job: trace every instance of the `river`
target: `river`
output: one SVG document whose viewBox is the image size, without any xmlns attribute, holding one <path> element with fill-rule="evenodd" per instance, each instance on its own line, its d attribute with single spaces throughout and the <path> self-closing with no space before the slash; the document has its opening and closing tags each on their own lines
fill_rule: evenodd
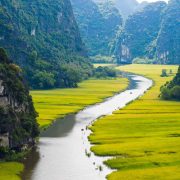
<svg viewBox="0 0 180 180">
<path fill-rule="evenodd" d="M 107 174 L 111 173 L 112 170 L 103 165 L 103 161 L 109 157 L 99 157 L 94 155 L 90 150 L 90 144 L 87 138 L 91 132 L 87 128 L 91 123 L 99 118 L 99 117 L 112 114 L 112 112 L 116 110 L 124 107 L 128 103 L 134 100 L 143 95 L 145 91 L 151 87 L 153 82 L 150 80 L 141 76 L 128 74 L 125 73 L 125 75 L 129 80 L 130 83 L 128 89 L 107 99 L 103 102 L 95 105 L 90 106 L 81 111 L 76 114 L 68 115 L 65 118 L 57 120 L 54 124 L 41 134 L 38 145 L 31 152 L 24 162 L 25 168 L 22 174 L 22 179 L 25 180 L 104 180 Z"/>
</svg>

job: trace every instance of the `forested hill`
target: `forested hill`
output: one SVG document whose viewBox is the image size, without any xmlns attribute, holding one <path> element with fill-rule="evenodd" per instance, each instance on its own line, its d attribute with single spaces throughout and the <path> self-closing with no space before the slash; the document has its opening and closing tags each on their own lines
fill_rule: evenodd
<svg viewBox="0 0 180 180">
<path fill-rule="evenodd" d="M 141 11 L 139 11 L 130 16 L 129 17 L 126 22 L 123 30 L 120 36 L 120 45 L 119 50 L 120 48 L 119 57 L 117 58 L 120 58 L 121 62 L 131 63 L 134 58 L 139 57 L 153 56 L 154 55 L 151 48 L 155 42 L 158 35 L 161 23 L 161 16 L 162 12 L 166 6 L 166 3 L 162 2 L 155 2 L 157 3 L 152 3 L 147 6 Z"/>
<path fill-rule="evenodd" d="M 119 12 L 120 12 L 124 19 L 128 19 L 126 18 L 135 11 L 139 4 L 136 0 L 113 0 L 113 1 L 115 5 L 117 9 L 118 7 Z"/>
<path fill-rule="evenodd" d="M 174 77 L 172 81 L 168 82 L 163 86 L 161 88 L 161 95 L 160 95 L 162 99 L 170 100 L 170 99 L 174 100 L 178 101 L 176 100 L 180 101 L 180 67 L 179 65 L 178 71 L 175 77 Z"/>
<path fill-rule="evenodd" d="M 21 69 L 10 61 L 5 52 L 1 47 L 0 49 L 0 134 L 1 138 L 0 149 L 0 158 L 1 158 L 8 153 L 6 147 L 17 149 L 21 149 L 24 144 L 33 144 L 35 139 L 39 134 L 38 125 L 36 121 L 37 114 L 34 108 L 31 97 L 22 77 Z"/>
<path fill-rule="evenodd" d="M 122 31 L 119 37 L 119 41 L 117 49 L 117 57 L 120 63 L 130 63 L 134 62 L 139 63 L 150 63 L 173 64 L 180 64 L 180 24 L 179 20 L 180 14 L 179 8 L 180 8 L 180 0 L 170 0 L 168 5 L 161 1 L 162 2 L 151 3 L 141 10 L 135 13 L 128 18 Z"/>
<path fill-rule="evenodd" d="M 116 36 L 116 34 L 122 24 L 122 19 L 117 9 L 113 6 L 111 2 L 102 3 L 98 4 L 98 5 L 91 0 L 71 0 L 75 16 L 83 39 L 88 49 L 89 55 L 91 56 L 95 56 L 99 55 L 104 56 L 108 56 L 113 54 L 114 44 Z"/>
<path fill-rule="evenodd" d="M 19 65 L 22 67 L 29 82 L 31 87 L 38 88 L 65 87 L 73 87 L 77 85 L 76 83 L 82 79 L 87 77 L 91 74 L 92 66 L 89 64 L 84 56 L 86 56 L 86 51 L 81 39 L 78 28 L 73 13 L 70 1 L 68 0 L 18 0 L 14 1 L 8 0 L 0 0 L 0 46 L 6 49 L 11 58 Z"/>
<path fill-rule="evenodd" d="M 138 1 L 136 0 L 93 0 L 95 3 L 100 4 L 98 3 L 103 3 L 109 1 L 107 2 L 112 2 L 112 3 L 119 11 L 119 12 L 122 16 L 124 20 L 125 21 L 128 17 L 128 16 L 132 14 L 138 10 L 139 10 L 146 6 L 148 3 L 147 1 L 141 2 L 143 3 L 138 3 Z"/>
<path fill-rule="evenodd" d="M 170 0 L 168 5 L 163 14 L 163 16 L 162 20 L 161 27 L 158 38 L 157 39 L 157 58 L 159 61 L 159 63 L 168 64 L 180 64 L 180 0 Z"/>
</svg>

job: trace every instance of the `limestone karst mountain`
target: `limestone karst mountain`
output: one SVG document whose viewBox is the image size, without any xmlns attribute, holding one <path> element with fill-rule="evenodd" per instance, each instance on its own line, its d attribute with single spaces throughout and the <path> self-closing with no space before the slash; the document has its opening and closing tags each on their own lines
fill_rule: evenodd
<svg viewBox="0 0 180 180">
<path fill-rule="evenodd" d="M 68 0 L 54 0 L 53 3 L 49 0 L 28 0 L 24 1 L 20 0 L 15 1 L 7 0 L 0 0 L 0 46 L 6 49 L 11 59 L 13 59 L 16 63 L 22 67 L 29 82 L 31 87 L 38 88 L 65 87 L 72 87 L 76 85 L 76 82 L 80 80 L 79 77 L 86 78 L 92 69 L 91 65 L 87 62 L 84 56 L 86 56 L 86 51 L 81 39 L 76 21 L 74 17 L 70 1 Z M 70 62 L 71 66 L 66 64 Z M 86 69 L 89 73 L 85 72 Z M 77 79 L 73 78 L 77 76 Z"/>
</svg>

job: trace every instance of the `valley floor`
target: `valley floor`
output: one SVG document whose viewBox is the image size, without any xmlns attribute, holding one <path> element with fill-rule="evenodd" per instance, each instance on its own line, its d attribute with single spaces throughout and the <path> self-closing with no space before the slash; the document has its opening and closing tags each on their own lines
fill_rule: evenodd
<svg viewBox="0 0 180 180">
<path fill-rule="evenodd" d="M 40 127 L 48 126 L 49 125 L 55 120 L 58 118 L 61 118 L 68 114 L 75 113 L 90 105 L 101 102 L 106 98 L 111 96 L 116 93 L 126 89 L 126 88 L 128 84 L 128 80 L 124 78 L 118 78 L 116 79 L 107 79 L 101 80 L 93 79 L 85 81 L 81 83 L 80 83 L 78 88 L 70 88 L 50 90 L 38 91 L 33 91 L 31 92 L 36 110 L 39 114 L 38 122 L 40 125 Z"/>
<path fill-rule="evenodd" d="M 89 105 L 101 102 L 106 98 L 111 96 L 116 93 L 126 89 L 128 84 L 128 80 L 124 78 L 116 78 L 118 79 L 100 80 L 88 80 L 80 83 L 78 88 L 72 89 L 60 89 L 41 91 L 32 91 L 31 94 L 32 95 L 36 110 L 39 114 L 38 122 L 41 128 L 49 126 L 55 119 L 61 118 L 68 114 L 77 112 Z M 20 180 L 19 174 L 23 171 L 23 166 L 21 163 L 13 162 L 5 163 L 0 161 L 0 180 Z"/>
<path fill-rule="evenodd" d="M 138 179 L 142 180 L 146 179 L 153 180 L 176 180 L 180 179 L 180 134 L 180 102 L 159 100 L 160 88 L 165 82 L 171 80 L 174 74 L 169 77 L 160 77 L 163 68 L 168 70 L 172 69 L 173 73 L 177 72 L 177 66 L 153 65 L 128 65 L 118 67 L 117 69 L 144 75 L 145 76 L 150 78 L 154 81 L 154 85 L 147 93 L 137 100 L 127 106 L 123 109 L 116 111 L 112 115 L 104 117 L 94 123 L 91 129 L 93 132 L 89 138 L 95 145 L 91 148 L 97 155 L 104 156 L 112 156 L 112 158 L 105 162 L 109 167 L 117 170 L 108 176 L 108 180 L 116 180 L 123 179 L 134 180 Z"/>
</svg>

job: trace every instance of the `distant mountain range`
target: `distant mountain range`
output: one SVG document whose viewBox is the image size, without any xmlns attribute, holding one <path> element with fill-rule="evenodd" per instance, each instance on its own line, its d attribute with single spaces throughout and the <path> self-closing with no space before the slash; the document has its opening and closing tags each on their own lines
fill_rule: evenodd
<svg viewBox="0 0 180 180">
<path fill-rule="evenodd" d="M 88 50 L 90 56 L 95 56 L 99 55 L 103 56 L 107 56 L 111 55 L 114 50 L 115 46 L 114 42 L 115 42 L 117 32 L 122 24 L 122 18 L 119 12 L 113 5 L 111 2 L 106 2 L 101 4 L 97 4 L 91 0 L 71 0 L 74 12 L 80 31 L 83 40 Z"/>
<path fill-rule="evenodd" d="M 119 43 L 119 46 L 116 51 L 118 56 L 119 62 L 131 63 L 135 58 L 144 58 L 148 60 L 144 63 L 150 63 L 173 64 L 180 64 L 180 23 L 179 19 L 180 15 L 180 0 L 170 0 L 168 5 L 162 1 L 148 4 L 145 8 L 140 11 L 136 12 L 128 18 L 122 31 L 118 39 Z"/>
<path fill-rule="evenodd" d="M 119 12 L 122 16 L 125 21 L 128 17 L 130 15 L 136 11 L 143 8 L 144 7 L 148 4 L 146 1 L 145 1 L 141 3 L 137 2 L 139 1 L 133 0 L 92 0 L 98 4 L 100 3 L 111 2 L 112 2 L 115 7 L 119 10 Z"/>
<path fill-rule="evenodd" d="M 169 0 L 168 6 L 164 1 L 160 1 L 153 3 L 146 3 L 148 2 L 139 3 L 135 0 L 72 0 L 73 7 L 75 15 L 81 34 L 83 40 L 88 48 L 89 54 L 93 56 L 99 55 L 108 56 L 115 56 L 119 64 L 120 63 L 132 63 L 133 60 L 139 58 L 141 63 L 143 58 L 145 63 L 179 64 L 180 64 L 180 24 L 179 20 L 180 14 L 180 0 Z"/>
</svg>

